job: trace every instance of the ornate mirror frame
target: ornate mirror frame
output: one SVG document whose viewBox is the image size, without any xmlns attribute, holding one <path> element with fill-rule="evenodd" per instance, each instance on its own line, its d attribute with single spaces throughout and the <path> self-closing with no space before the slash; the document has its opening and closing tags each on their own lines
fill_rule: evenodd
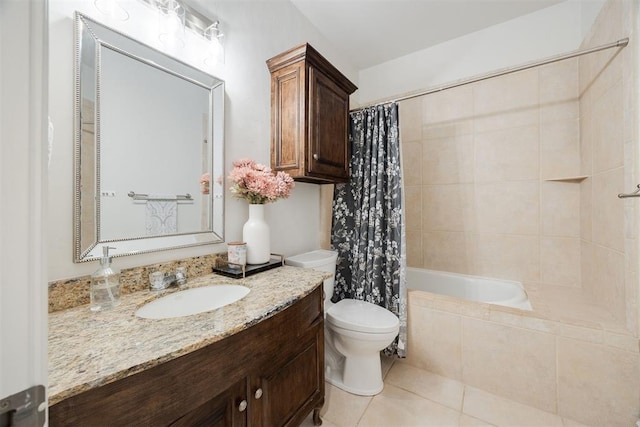
<svg viewBox="0 0 640 427">
<path fill-rule="evenodd" d="M 107 245 L 115 248 L 110 252 L 114 257 L 224 242 L 224 187 L 215 181 L 224 174 L 224 82 L 217 78 L 106 26 L 76 11 L 75 18 L 75 35 L 74 168 L 74 262 L 82 262 L 96 260 L 102 256 L 102 246 Z M 174 234 L 142 235 L 105 236 L 101 227 L 101 207 L 103 197 L 114 196 L 109 191 L 101 186 L 101 156 L 102 132 L 109 124 L 105 122 L 106 111 L 101 111 L 101 84 L 103 80 L 103 58 L 106 52 L 122 56 L 155 73 L 159 71 L 166 78 L 177 79 L 182 85 L 186 83 L 205 90 L 208 95 L 208 123 L 203 124 L 204 142 L 208 158 L 201 163 L 207 167 L 210 178 L 208 193 L 202 190 L 201 194 L 203 217 L 200 230 L 176 230 Z M 152 164 L 154 153 L 150 152 L 147 158 L 137 159 L 138 170 L 131 172 L 133 176 L 148 173 L 144 168 Z M 133 203 L 146 203 L 120 191 L 117 196 L 125 197 Z M 133 182 L 130 189 L 137 193 L 149 192 L 143 188 L 138 190 Z M 158 119 L 153 126 L 169 126 Z M 135 132 L 132 132 L 132 139 L 124 144 L 135 144 Z M 178 155 L 180 149 L 178 145 L 171 141 Z M 193 165 L 194 170 L 204 166 Z M 188 194 L 190 202 L 195 198 Z M 117 155 L 127 156 L 126 152 Z M 169 167 L 166 173 L 173 172 Z"/>
</svg>

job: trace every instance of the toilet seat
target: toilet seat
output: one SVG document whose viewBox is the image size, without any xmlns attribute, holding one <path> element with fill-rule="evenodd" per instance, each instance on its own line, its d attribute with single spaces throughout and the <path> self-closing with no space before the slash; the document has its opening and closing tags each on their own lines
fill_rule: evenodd
<svg viewBox="0 0 640 427">
<path fill-rule="evenodd" d="M 351 331 L 374 334 L 381 334 L 393 332 L 397 332 L 399 325 L 399 319 L 393 313 L 386 309 L 377 305 L 363 301 L 351 299 L 344 299 L 333 305 L 326 312 L 326 322 L 339 328 Z"/>
</svg>

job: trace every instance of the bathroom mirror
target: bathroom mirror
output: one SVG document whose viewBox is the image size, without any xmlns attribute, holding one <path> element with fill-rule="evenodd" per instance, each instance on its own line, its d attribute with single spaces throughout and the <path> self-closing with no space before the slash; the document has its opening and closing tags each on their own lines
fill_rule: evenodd
<svg viewBox="0 0 640 427">
<path fill-rule="evenodd" d="M 224 85 L 223 81 L 76 12 L 75 19 L 75 119 L 74 261 L 79 262 L 94 260 L 102 256 L 102 246 L 111 246 L 113 257 L 213 243 L 223 241 L 224 189 L 219 179 L 224 176 L 223 140 L 224 134 Z"/>
</svg>

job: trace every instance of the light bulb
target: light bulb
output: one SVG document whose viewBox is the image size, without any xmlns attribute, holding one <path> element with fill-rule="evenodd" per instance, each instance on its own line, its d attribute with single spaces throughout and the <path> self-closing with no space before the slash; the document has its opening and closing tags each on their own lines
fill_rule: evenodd
<svg viewBox="0 0 640 427">
<path fill-rule="evenodd" d="M 185 15 L 185 11 L 178 1 L 174 0 L 168 0 L 160 5 L 160 32 L 159 37 L 160 41 L 168 47 L 185 47 L 184 39 L 183 41 L 185 27 L 184 23 Z"/>
<path fill-rule="evenodd" d="M 207 54 L 204 59 L 204 63 L 210 66 L 222 63 L 224 63 L 224 49 L 223 44 L 224 36 L 219 28 L 219 21 L 216 21 L 204 31 L 204 37 L 209 42 L 209 46 L 207 50 Z"/>
<path fill-rule="evenodd" d="M 117 0 L 94 0 L 94 5 L 98 11 L 105 15 L 118 20 L 125 21 L 129 19 L 129 13 L 121 6 Z"/>
</svg>

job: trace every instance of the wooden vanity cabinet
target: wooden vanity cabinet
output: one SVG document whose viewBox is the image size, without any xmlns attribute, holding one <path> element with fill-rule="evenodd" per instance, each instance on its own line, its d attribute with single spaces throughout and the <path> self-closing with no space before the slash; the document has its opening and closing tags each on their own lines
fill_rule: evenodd
<svg viewBox="0 0 640 427">
<path fill-rule="evenodd" d="M 324 327 L 322 285 L 310 294 L 281 312 L 249 328 L 203 348 L 133 375 L 65 399 L 49 408 L 49 425 L 54 426 L 265 426 L 297 426 L 313 411 L 316 425 L 320 425 L 319 411 L 324 402 Z"/>
<path fill-rule="evenodd" d="M 358 88 L 323 57 L 310 44 L 302 44 L 268 60 L 267 65 L 271 74 L 271 166 L 273 170 L 286 172 L 299 181 L 317 183 L 335 183 L 348 181 L 349 175 L 350 150 L 348 141 L 349 111 L 349 96 Z"/>
</svg>

